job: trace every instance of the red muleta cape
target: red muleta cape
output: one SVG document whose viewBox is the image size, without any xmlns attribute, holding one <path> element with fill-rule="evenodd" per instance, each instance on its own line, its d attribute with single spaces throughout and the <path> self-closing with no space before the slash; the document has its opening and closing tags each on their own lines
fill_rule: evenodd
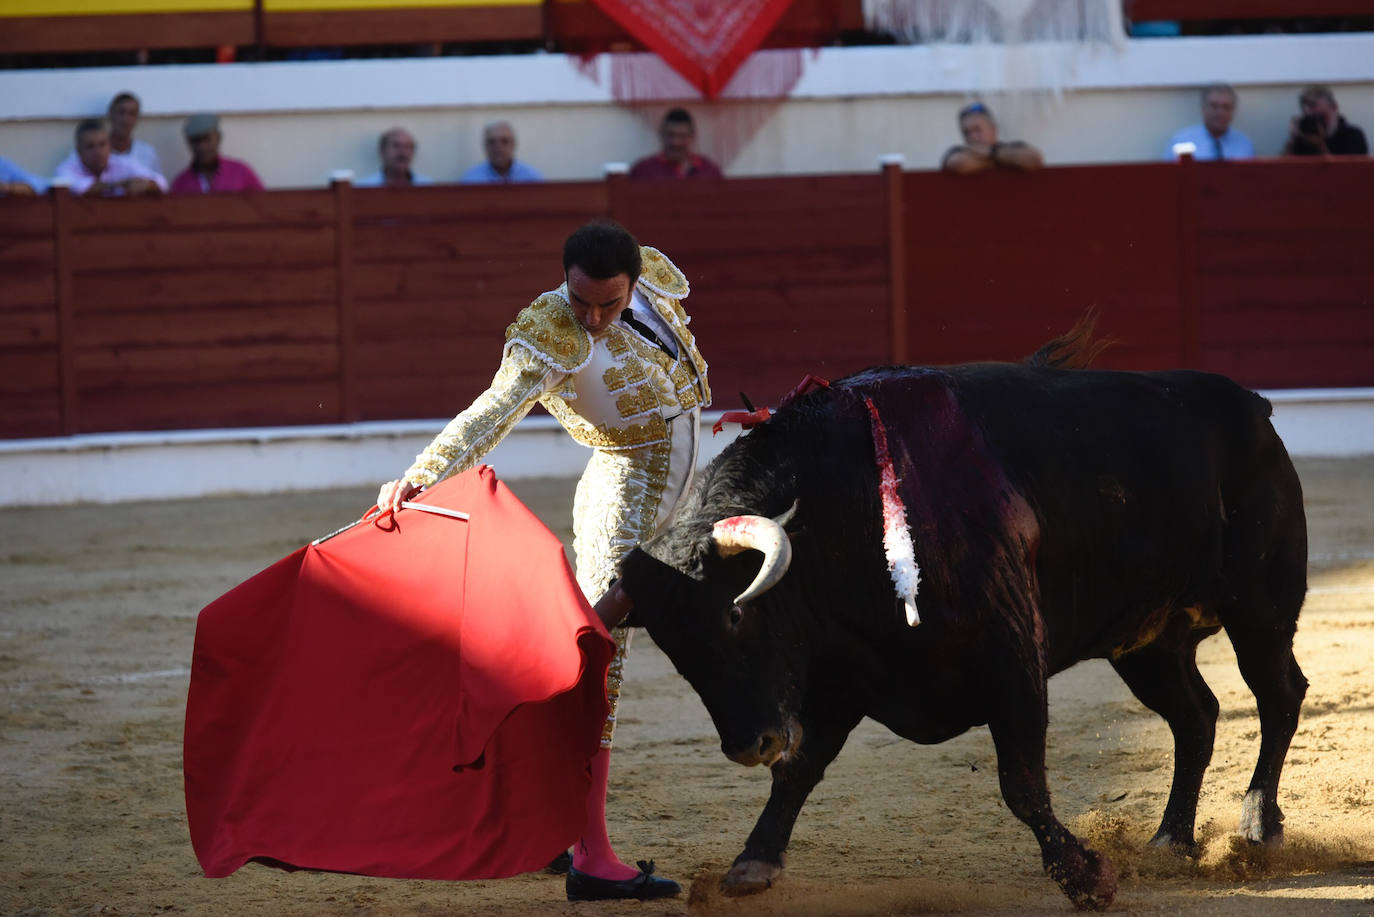
<svg viewBox="0 0 1374 917">
<path fill-rule="evenodd" d="M 184 766 L 187 813 L 193 847 L 207 877 L 227 876 L 252 858 L 294 867 L 392 877 L 458 879 L 503 877 L 541 868 L 581 835 L 590 780 L 588 768 L 607 712 L 605 677 L 613 645 L 573 578 L 560 541 L 483 466 L 432 487 L 416 501 L 471 514 L 468 521 L 412 509 L 366 522 L 291 554 L 207 606 L 198 618 L 185 723 Z"/>
</svg>

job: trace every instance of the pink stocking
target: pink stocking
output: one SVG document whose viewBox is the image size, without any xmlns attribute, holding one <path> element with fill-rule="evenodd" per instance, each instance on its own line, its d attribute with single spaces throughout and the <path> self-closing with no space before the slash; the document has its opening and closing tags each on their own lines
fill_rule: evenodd
<svg viewBox="0 0 1374 917">
<path fill-rule="evenodd" d="M 621 862 L 613 850 L 606 828 L 605 817 L 610 754 L 610 749 L 602 747 L 592 758 L 590 764 L 592 783 L 587 800 L 586 817 L 582 838 L 574 848 L 573 866 L 579 871 L 596 877 L 618 881 L 634 877 L 640 871 Z"/>
</svg>

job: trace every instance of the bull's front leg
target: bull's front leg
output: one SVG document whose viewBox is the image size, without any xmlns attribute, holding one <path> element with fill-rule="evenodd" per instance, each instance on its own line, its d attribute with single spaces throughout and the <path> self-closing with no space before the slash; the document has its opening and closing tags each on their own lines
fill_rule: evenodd
<svg viewBox="0 0 1374 917">
<path fill-rule="evenodd" d="M 1113 901 L 1117 886 L 1116 873 L 1109 859 L 1084 846 L 1056 817 L 1051 807 L 1045 767 L 1045 750 L 1047 723 L 1047 689 L 1044 677 L 1020 679 L 1006 677 L 1004 672 L 1004 685 L 1011 689 L 997 699 L 997 711 L 989 720 L 989 727 L 997 752 L 1000 785 L 1009 809 L 1033 831 L 1041 848 L 1044 867 L 1078 909 L 1103 909 Z"/>
<path fill-rule="evenodd" d="M 767 803 L 748 839 L 744 849 L 722 881 L 721 888 L 726 894 L 739 895 L 754 893 L 771 887 L 782 871 L 784 854 L 798 815 L 810 793 L 822 778 L 826 767 L 834 760 L 851 732 L 862 718 L 861 713 L 841 713 L 831 709 L 824 716 L 802 720 L 803 738 L 795 752 L 772 765 L 772 789 Z"/>
</svg>

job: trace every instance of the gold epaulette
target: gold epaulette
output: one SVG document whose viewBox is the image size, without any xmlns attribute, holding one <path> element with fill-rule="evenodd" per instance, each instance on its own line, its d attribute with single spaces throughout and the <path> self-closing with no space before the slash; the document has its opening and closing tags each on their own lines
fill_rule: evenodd
<svg viewBox="0 0 1374 917">
<path fill-rule="evenodd" d="M 554 368 L 571 373 L 582 369 L 591 359 L 591 338 L 579 322 L 569 303 L 556 292 L 551 291 L 542 295 L 520 312 L 516 319 L 506 330 L 507 347 L 514 342 L 520 343 Z"/>
<path fill-rule="evenodd" d="M 687 297 L 690 291 L 689 284 L 684 274 L 661 251 L 649 246 L 641 246 L 642 267 L 639 282 L 654 291 L 674 299 L 681 299 Z"/>
</svg>

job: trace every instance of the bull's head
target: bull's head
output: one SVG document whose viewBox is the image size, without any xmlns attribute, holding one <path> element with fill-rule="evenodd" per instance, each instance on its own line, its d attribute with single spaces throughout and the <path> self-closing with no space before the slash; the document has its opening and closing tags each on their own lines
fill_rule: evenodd
<svg viewBox="0 0 1374 917">
<path fill-rule="evenodd" d="M 675 544 L 671 532 L 625 557 L 619 586 L 632 604 L 638 619 L 702 698 L 721 737 L 722 751 L 737 763 L 771 765 L 793 752 L 802 738 L 795 714 L 801 659 L 788 658 L 799 649 L 789 638 L 790 628 L 779 630 L 778 621 L 786 618 L 785 597 L 770 592 L 786 576 L 792 560 L 792 545 L 785 528 L 797 511 L 796 504 L 780 516 L 736 515 L 715 522 L 706 536 Z"/>
</svg>

